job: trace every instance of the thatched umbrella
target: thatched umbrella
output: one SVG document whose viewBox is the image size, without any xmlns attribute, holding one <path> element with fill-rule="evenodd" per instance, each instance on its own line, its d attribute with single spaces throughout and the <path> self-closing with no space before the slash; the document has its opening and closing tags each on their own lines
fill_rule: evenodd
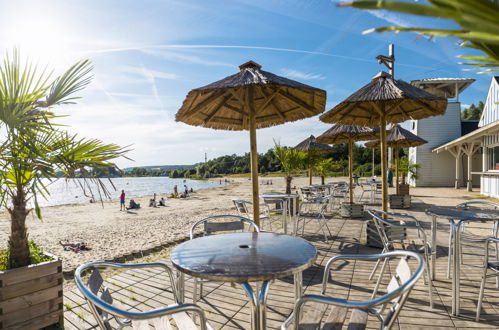
<svg viewBox="0 0 499 330">
<path fill-rule="evenodd" d="M 325 153 L 333 151 L 333 148 L 327 144 L 320 143 L 316 142 L 316 138 L 312 135 L 310 137 L 301 142 L 296 146 L 294 148 L 295 150 L 307 152 L 309 156 L 309 158 L 312 154 L 316 154 Z M 309 172 L 309 184 L 312 184 L 312 168 L 310 165 Z"/>
<path fill-rule="evenodd" d="M 258 164 L 257 157 L 256 129 L 268 127 L 317 115 L 325 110 L 326 92 L 316 88 L 261 70 L 261 66 L 252 60 L 239 66 L 240 72 L 208 85 L 190 91 L 176 115 L 176 121 L 181 121 L 191 125 L 227 130 L 250 130 L 251 167 L 253 196 L 254 221 L 259 224 Z"/>
<path fill-rule="evenodd" d="M 346 143 L 348 144 L 349 156 L 348 155 L 349 164 L 348 168 L 349 172 L 349 191 L 350 203 L 353 204 L 353 178 L 352 180 L 353 172 L 353 155 L 352 157 L 353 142 L 368 140 L 379 137 L 379 133 L 375 130 L 371 128 L 365 127 L 346 125 L 335 125 L 315 139 L 319 142 L 331 144 Z"/>
<path fill-rule="evenodd" d="M 395 80 L 389 73 L 381 72 L 372 79 L 372 81 L 351 95 L 332 109 L 320 117 L 321 121 L 328 123 L 336 123 L 349 125 L 353 124 L 380 128 L 381 155 L 382 167 L 382 210 L 387 212 L 387 190 L 386 173 L 387 169 L 386 150 L 386 124 L 391 123 L 399 123 L 411 119 L 421 119 L 444 114 L 447 106 L 447 99 L 436 96 L 400 80 Z"/>
<path fill-rule="evenodd" d="M 394 149 L 395 156 L 396 160 L 395 164 L 396 172 L 396 194 L 399 194 L 399 184 L 398 180 L 399 174 L 399 149 L 420 146 L 429 142 L 425 140 L 398 125 L 396 125 L 390 129 L 387 138 L 387 147 L 390 147 Z M 372 141 L 365 143 L 365 146 L 371 148 L 379 148 L 380 144 L 379 140 L 375 141 Z"/>
</svg>

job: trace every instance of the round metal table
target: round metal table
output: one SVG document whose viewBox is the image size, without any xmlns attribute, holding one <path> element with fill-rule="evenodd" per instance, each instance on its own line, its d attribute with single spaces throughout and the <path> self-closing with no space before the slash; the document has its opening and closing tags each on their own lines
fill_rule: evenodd
<svg viewBox="0 0 499 330">
<path fill-rule="evenodd" d="M 184 273 L 196 277 L 224 282 L 235 282 L 240 284 L 245 291 L 252 305 L 251 319 L 252 329 L 266 329 L 266 303 L 270 280 L 294 275 L 295 298 L 299 298 L 302 293 L 302 272 L 313 264 L 317 255 L 317 250 L 312 244 L 301 238 L 265 232 L 259 233 L 235 233 L 207 236 L 190 240 L 179 245 L 171 252 L 171 260 L 173 264 L 180 272 L 179 283 L 180 295 L 183 302 Z M 253 290 L 249 282 L 262 282 L 260 289 Z"/>
<path fill-rule="evenodd" d="M 463 222 L 482 222 L 499 220 L 499 210 L 470 208 L 470 209 L 459 207 L 432 207 L 425 212 L 432 217 L 432 224 L 431 228 L 432 232 L 431 239 L 432 248 L 431 267 L 431 275 L 433 280 L 435 278 L 436 254 L 437 218 L 443 218 L 448 220 L 450 224 L 452 242 L 451 242 L 453 251 L 460 251 L 460 238 L 461 226 Z M 460 312 L 460 254 L 455 252 L 452 259 L 452 314 L 458 316 Z"/>
</svg>

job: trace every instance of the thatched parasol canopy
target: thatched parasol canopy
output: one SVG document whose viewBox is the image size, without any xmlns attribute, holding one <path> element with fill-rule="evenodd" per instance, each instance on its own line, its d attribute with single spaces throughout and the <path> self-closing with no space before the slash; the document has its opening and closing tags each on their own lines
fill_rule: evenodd
<svg viewBox="0 0 499 330">
<path fill-rule="evenodd" d="M 387 135 L 387 147 L 396 148 L 406 148 L 420 146 L 429 142 L 422 138 L 403 128 L 399 125 L 395 125 L 392 129 L 390 129 Z M 380 141 L 378 140 L 366 142 L 365 146 L 369 148 L 380 148 Z"/>
<path fill-rule="evenodd" d="M 326 92 L 316 88 L 261 70 L 261 66 L 252 60 L 239 66 L 240 72 L 208 85 L 190 91 L 176 115 L 176 120 L 192 125 L 227 130 L 250 130 L 250 140 L 253 208 L 254 216 L 253 220 L 259 225 L 258 163 L 257 156 L 256 129 L 298 120 L 316 115 L 324 111 L 326 99 Z"/>
<path fill-rule="evenodd" d="M 240 72 L 205 86 L 191 90 L 188 94 L 176 116 L 176 121 L 181 121 L 191 125 L 227 130 L 249 130 L 250 126 L 248 106 L 252 103 L 255 110 L 255 128 L 263 128 L 314 116 L 323 112 L 325 108 L 326 98 L 326 92 L 322 90 L 261 70 L 261 66 L 252 60 L 239 66 Z"/>
<path fill-rule="evenodd" d="M 404 148 L 415 147 L 429 142 L 425 140 L 396 124 L 394 127 L 390 129 L 387 138 L 387 147 L 394 148 L 396 161 L 395 160 L 396 171 L 395 175 L 396 177 L 396 194 L 399 194 L 399 149 Z M 380 148 L 380 140 L 366 142 L 365 146 L 371 148 Z"/>
<path fill-rule="evenodd" d="M 353 173 L 353 155 L 352 157 L 353 142 L 358 141 L 370 140 L 379 137 L 379 132 L 372 128 L 347 125 L 335 125 L 319 136 L 316 140 L 323 143 L 335 144 L 342 143 L 348 143 L 349 157 L 349 185 L 350 183 L 349 191 L 350 203 L 353 204 L 353 181 L 352 177 Z"/>
<path fill-rule="evenodd" d="M 412 119 L 420 119 L 445 114 L 447 102 L 445 98 L 436 96 L 400 80 L 395 80 L 389 73 L 381 72 L 374 77 L 372 81 L 351 95 L 332 109 L 321 116 L 320 120 L 327 123 L 334 123 L 348 125 L 353 124 L 380 128 L 382 175 L 382 210 L 387 212 L 387 189 L 386 174 L 387 170 L 386 157 L 387 152 L 386 139 L 386 124 L 391 123 L 397 123 Z"/>
<path fill-rule="evenodd" d="M 413 119 L 421 119 L 433 116 L 444 114 L 447 106 L 447 99 L 436 96 L 401 80 L 395 80 L 387 72 L 381 72 L 372 79 L 372 81 L 357 91 L 329 111 L 320 116 L 320 120 L 327 123 L 335 123 L 347 125 L 353 125 L 373 127 L 378 127 L 382 115 L 387 123 L 398 123 Z"/>
<path fill-rule="evenodd" d="M 325 153 L 333 151 L 333 148 L 327 144 L 320 143 L 316 142 L 316 138 L 312 135 L 310 137 L 301 142 L 296 146 L 294 148 L 295 150 L 307 152 L 309 155 L 312 154 L 316 154 Z M 309 167 L 309 184 L 312 184 L 312 167 Z"/>
<path fill-rule="evenodd" d="M 333 148 L 327 144 L 317 142 L 315 137 L 312 134 L 310 137 L 301 142 L 293 148 L 300 151 L 302 151 L 314 153 L 324 153 L 333 151 Z"/>
</svg>

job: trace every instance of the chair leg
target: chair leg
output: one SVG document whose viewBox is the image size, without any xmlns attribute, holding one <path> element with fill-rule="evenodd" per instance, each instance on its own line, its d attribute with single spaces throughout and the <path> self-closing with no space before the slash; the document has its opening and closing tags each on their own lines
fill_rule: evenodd
<svg viewBox="0 0 499 330">
<path fill-rule="evenodd" d="M 198 281 L 197 279 L 193 277 L 193 295 L 192 299 L 194 304 L 196 304 L 198 300 L 198 295 L 197 291 L 198 287 Z"/>
<path fill-rule="evenodd" d="M 379 276 L 376 283 L 375 287 L 372 294 L 371 299 L 373 299 L 375 298 L 380 285 L 383 278 L 384 273 L 386 266 L 386 265 L 388 262 L 388 258 L 385 258 L 382 265 Z M 377 269 L 377 264 L 376 267 Z M 378 260 L 379 262 L 379 259 Z"/>
<path fill-rule="evenodd" d="M 433 297 L 432 290 L 432 285 L 430 269 L 430 264 L 429 259 L 427 254 L 425 254 L 426 271 L 425 275 L 425 279 L 427 282 L 428 287 L 429 295 L 430 308 L 433 309 L 434 307 Z"/>
<path fill-rule="evenodd" d="M 482 279 L 479 294 L 477 306 L 475 321 L 478 322 L 479 322 L 481 309 L 484 292 L 485 285 L 486 283 L 486 279 L 487 267 L 485 264 L 484 272 L 482 276 Z"/>
<path fill-rule="evenodd" d="M 199 290 L 199 299 L 202 299 L 203 297 L 203 281 L 200 281 Z"/>
<path fill-rule="evenodd" d="M 450 279 L 451 275 L 450 276 L 451 270 L 450 271 L 451 266 L 451 262 L 453 251 L 454 253 L 452 246 L 452 231 L 450 231 L 449 234 L 448 255 L 447 274 L 447 279 Z"/>
</svg>

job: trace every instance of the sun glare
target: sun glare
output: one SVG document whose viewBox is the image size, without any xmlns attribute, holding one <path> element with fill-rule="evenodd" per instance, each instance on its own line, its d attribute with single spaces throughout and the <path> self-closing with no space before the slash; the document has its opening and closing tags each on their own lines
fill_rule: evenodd
<svg viewBox="0 0 499 330">
<path fill-rule="evenodd" d="M 44 7 L 42 12 L 34 8 L 22 12 L 18 11 L 14 11 L 11 16 L 6 19 L 10 22 L 4 22 L 8 28 L 8 33 L 3 37 L 4 49 L 10 50 L 14 47 L 18 48 L 23 56 L 26 56 L 38 63 L 50 65 L 51 67 L 63 65 L 68 61 L 68 53 L 69 49 L 67 45 L 68 38 L 66 29 L 58 18 L 57 13 L 50 8 Z"/>
</svg>

